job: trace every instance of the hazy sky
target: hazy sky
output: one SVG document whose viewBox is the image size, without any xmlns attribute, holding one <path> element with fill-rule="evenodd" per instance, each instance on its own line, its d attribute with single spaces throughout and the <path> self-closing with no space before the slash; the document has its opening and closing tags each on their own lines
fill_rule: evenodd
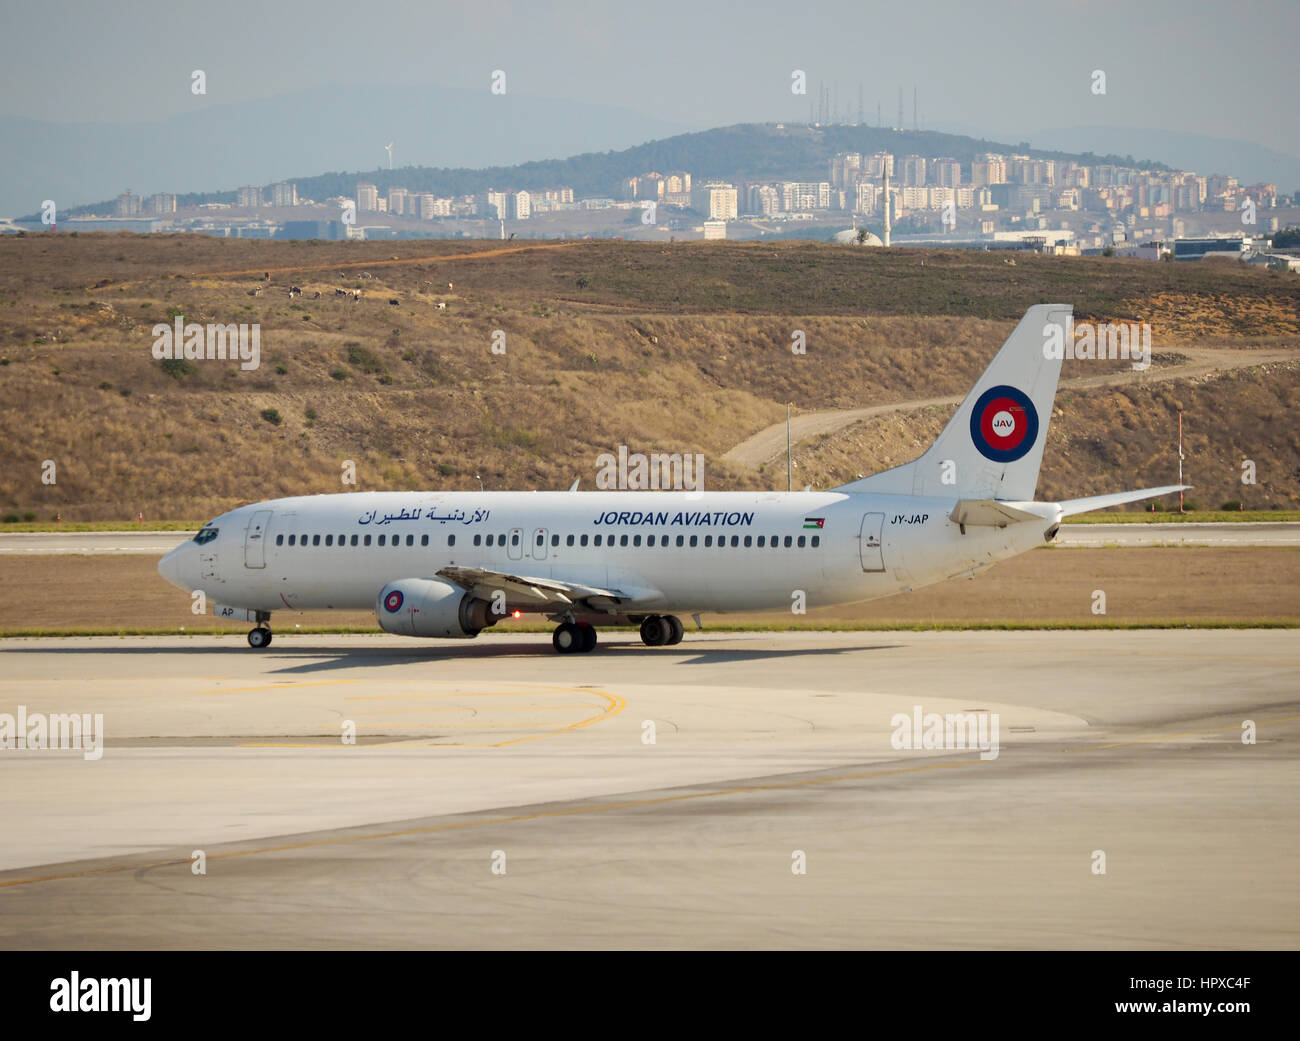
<svg viewBox="0 0 1300 1041">
<path fill-rule="evenodd" d="M 818 81 L 838 82 L 842 104 L 856 114 L 859 80 L 864 84 L 868 121 L 874 122 L 877 99 L 891 123 L 902 83 L 910 127 L 912 84 L 919 85 L 922 122 L 1008 133 L 1087 124 L 1156 127 L 1248 140 L 1293 153 L 1300 138 L 1300 107 L 1295 103 L 1300 6 L 1295 0 L 1251 0 L 1232 4 L 1190 0 L 1057 0 L 985 3 L 980 0 L 780 2 L 521 2 L 494 0 L 453 3 L 370 0 L 218 0 L 129 0 L 125 3 L 0 0 L 5 55 L 0 63 L 0 114 L 72 122 L 146 121 L 203 106 L 255 99 L 328 83 L 380 85 L 423 83 L 488 90 L 493 69 L 505 70 L 510 93 L 616 104 L 693 126 L 808 117 L 808 98 L 791 95 L 791 70 L 805 70 L 812 98 Z M 207 97 L 192 95 L 189 76 L 195 68 L 207 72 Z M 1107 72 L 1107 94 L 1098 97 L 1090 90 L 1093 69 Z"/>
</svg>

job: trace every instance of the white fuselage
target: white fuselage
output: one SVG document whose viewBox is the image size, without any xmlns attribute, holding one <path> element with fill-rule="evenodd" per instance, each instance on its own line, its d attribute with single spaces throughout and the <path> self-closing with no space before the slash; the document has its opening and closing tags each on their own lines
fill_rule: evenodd
<svg viewBox="0 0 1300 1041">
<path fill-rule="evenodd" d="M 773 493 L 737 492 L 375 492 L 284 498 L 241 507 L 212 520 L 206 542 L 186 541 L 161 561 L 160 571 L 174 586 L 202 591 L 210 601 L 251 610 L 374 609 L 378 592 L 394 580 L 432 577 L 443 567 L 456 566 L 634 592 L 628 611 L 693 613 L 791 609 L 801 595 L 807 608 L 863 601 L 966 574 L 1041 544 L 1057 514 L 1044 515 L 1043 522 L 961 529 L 948 518 L 956 499 L 833 492 Z"/>
</svg>

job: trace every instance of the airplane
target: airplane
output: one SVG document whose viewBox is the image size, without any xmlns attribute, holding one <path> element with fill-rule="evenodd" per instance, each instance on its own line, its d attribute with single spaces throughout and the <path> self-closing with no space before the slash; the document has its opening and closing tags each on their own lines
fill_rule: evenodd
<svg viewBox="0 0 1300 1041">
<path fill-rule="evenodd" d="M 973 574 L 1053 539 L 1064 517 L 1179 491 L 1190 486 L 1175 485 L 1054 502 L 1033 501 L 1062 363 L 1043 347 L 1053 325 L 1065 330 L 1072 305 L 1032 305 L 933 444 L 916 460 L 822 492 L 578 491 L 556 492 L 359 492 L 282 498 L 243 506 L 217 517 L 159 561 L 159 572 L 173 586 L 211 599 L 215 616 L 254 623 L 247 640 L 255 650 L 271 646 L 270 617 L 276 611 L 373 609 L 379 626 L 388 633 L 431 638 L 471 638 L 507 617 L 538 613 L 556 624 L 552 644 L 558 653 L 586 653 L 596 648 L 598 625 L 637 625 L 646 646 L 676 645 L 684 638 L 683 614 L 700 626 L 701 613 L 809 608 L 866 601 Z"/>
</svg>

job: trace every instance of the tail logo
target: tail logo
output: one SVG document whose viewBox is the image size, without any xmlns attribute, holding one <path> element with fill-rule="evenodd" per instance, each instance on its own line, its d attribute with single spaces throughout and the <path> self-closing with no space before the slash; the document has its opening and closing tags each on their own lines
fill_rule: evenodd
<svg viewBox="0 0 1300 1041">
<path fill-rule="evenodd" d="M 1039 426 L 1038 416 L 1032 401 L 1024 392 L 1010 386 L 1002 385 L 991 388 L 980 395 L 971 413 L 970 424 L 971 438 L 979 452 L 988 459 L 1003 463 L 1013 462 L 1025 456 L 1036 443 Z"/>
</svg>

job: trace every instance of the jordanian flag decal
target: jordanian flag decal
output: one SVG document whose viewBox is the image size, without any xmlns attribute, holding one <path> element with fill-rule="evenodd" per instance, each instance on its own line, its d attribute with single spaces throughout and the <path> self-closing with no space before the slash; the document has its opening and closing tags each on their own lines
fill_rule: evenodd
<svg viewBox="0 0 1300 1041">
<path fill-rule="evenodd" d="M 804 529 L 824 529 L 825 518 L 805 518 L 803 525 Z"/>
</svg>

